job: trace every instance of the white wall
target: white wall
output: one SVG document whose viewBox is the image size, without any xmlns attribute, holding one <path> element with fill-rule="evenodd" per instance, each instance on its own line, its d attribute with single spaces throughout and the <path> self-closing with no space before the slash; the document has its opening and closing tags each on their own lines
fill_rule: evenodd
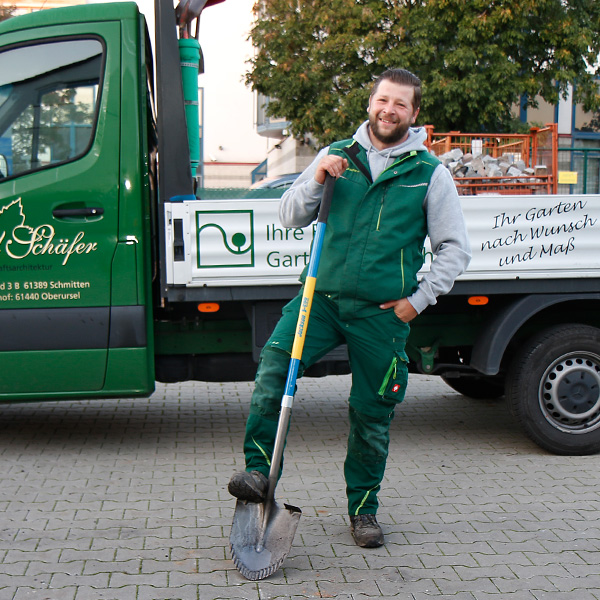
<svg viewBox="0 0 600 600">
<path fill-rule="evenodd" d="M 227 0 L 222 3 L 206 9 L 201 16 L 200 29 L 200 42 L 203 49 L 206 72 L 200 76 L 200 84 L 204 89 L 205 106 L 204 117 L 204 151 L 205 163 L 214 160 L 221 162 L 262 162 L 267 156 L 268 141 L 255 132 L 255 105 L 254 94 L 243 82 L 244 75 L 248 69 L 247 60 L 252 57 L 253 49 L 248 37 L 252 21 L 252 8 L 255 0 Z"/>
<path fill-rule="evenodd" d="M 569 86 L 569 92 L 566 99 L 560 96 L 558 114 L 558 134 L 572 134 L 573 94 L 572 86 Z"/>
<path fill-rule="evenodd" d="M 199 77 L 199 85 L 204 88 L 204 161 L 261 163 L 266 157 L 270 142 L 256 133 L 255 123 L 254 94 L 243 82 L 244 75 L 248 68 L 246 60 L 252 57 L 253 49 L 248 38 L 253 18 L 252 11 L 254 0 L 226 0 L 203 11 L 200 21 L 200 43 L 204 53 L 205 73 Z M 149 25 L 151 37 L 154 37 L 154 0 L 136 0 Z M 89 0 L 95 2 L 112 0 Z"/>
</svg>

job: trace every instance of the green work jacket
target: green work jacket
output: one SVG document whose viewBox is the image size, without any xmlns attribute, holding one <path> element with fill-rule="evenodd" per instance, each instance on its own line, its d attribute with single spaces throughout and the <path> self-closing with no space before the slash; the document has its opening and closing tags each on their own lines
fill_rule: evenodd
<svg viewBox="0 0 600 600">
<path fill-rule="evenodd" d="M 336 181 L 324 239 L 316 286 L 316 290 L 327 295 L 338 303 L 341 318 L 345 319 L 370 316 L 381 313 L 379 306 L 383 302 L 408 297 L 417 290 L 417 274 L 423 263 L 423 245 L 427 232 L 426 216 L 423 204 L 433 172 L 440 162 L 426 151 L 412 151 L 400 156 L 373 181 L 371 180 L 366 150 L 352 139 L 331 144 L 329 152 L 347 158 L 349 165 L 343 176 Z"/>
</svg>

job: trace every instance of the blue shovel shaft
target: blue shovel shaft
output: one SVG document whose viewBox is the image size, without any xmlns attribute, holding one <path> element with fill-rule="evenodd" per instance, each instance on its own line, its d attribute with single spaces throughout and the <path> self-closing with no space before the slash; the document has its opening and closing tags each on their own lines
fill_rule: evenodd
<svg viewBox="0 0 600 600">
<path fill-rule="evenodd" d="M 269 475 L 269 486 L 267 494 L 267 502 L 272 501 L 281 463 L 287 430 L 293 402 L 299 367 L 309 320 L 312 301 L 316 284 L 316 279 L 331 200 L 335 183 L 335 179 L 327 174 L 325 182 L 315 235 L 311 252 L 295 334 L 284 392 L 281 403 L 281 409 Z"/>
</svg>

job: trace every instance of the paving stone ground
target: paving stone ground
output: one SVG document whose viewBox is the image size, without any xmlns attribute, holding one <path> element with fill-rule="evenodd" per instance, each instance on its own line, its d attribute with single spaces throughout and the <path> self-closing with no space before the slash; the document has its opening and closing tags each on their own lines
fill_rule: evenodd
<svg viewBox="0 0 600 600">
<path fill-rule="evenodd" d="M 188 383 L 158 387 L 152 398 L 0 405 L 0 600 L 217 600 L 221 599 L 296 600 L 307 598 L 427 600 L 434 597 L 461 600 L 600 600 L 600 457 L 560 457 L 546 453 L 523 436 L 513 424 L 503 401 L 488 402 L 468 400 L 434 377 L 411 376 L 407 398 L 393 423 L 391 451 L 378 516 L 386 534 L 386 546 L 377 550 L 360 549 L 353 544 L 347 522 L 342 469 L 347 431 L 346 402 L 350 381 L 348 376 L 300 380 L 288 442 L 284 475 L 278 487 L 278 499 L 302 507 L 303 513 L 290 555 L 281 570 L 269 579 L 252 583 L 240 576 L 229 558 L 228 539 L 235 504 L 225 489 L 232 471 L 243 467 L 241 446 L 252 383 Z"/>
</svg>

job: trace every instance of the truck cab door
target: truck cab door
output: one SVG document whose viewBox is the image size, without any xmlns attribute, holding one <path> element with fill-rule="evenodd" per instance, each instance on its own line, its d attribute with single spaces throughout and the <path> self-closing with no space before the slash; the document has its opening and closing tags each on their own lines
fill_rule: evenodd
<svg viewBox="0 0 600 600">
<path fill-rule="evenodd" d="M 118 243 L 119 189 L 120 26 L 118 21 L 92 24 L 77 23 L 4 34 L 0 53 L 0 201 L 0 399 L 48 396 L 102 390 L 107 367 L 111 310 L 111 267 Z"/>
</svg>

